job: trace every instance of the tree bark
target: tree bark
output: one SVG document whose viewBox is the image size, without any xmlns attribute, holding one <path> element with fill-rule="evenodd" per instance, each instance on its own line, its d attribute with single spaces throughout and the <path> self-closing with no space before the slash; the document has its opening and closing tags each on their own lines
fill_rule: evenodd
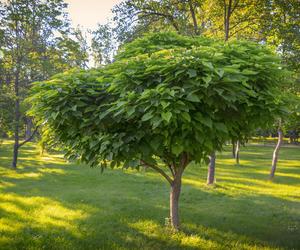
<svg viewBox="0 0 300 250">
<path fill-rule="evenodd" d="M 236 147 L 235 154 L 236 164 L 239 165 L 239 160 L 240 160 L 239 156 L 240 148 L 240 142 L 239 139 L 236 143 Z"/>
<path fill-rule="evenodd" d="M 207 184 L 210 185 L 214 184 L 215 168 L 215 161 L 216 159 L 215 152 L 212 152 L 210 156 L 209 157 L 210 163 L 209 161 L 208 171 L 207 180 Z"/>
<path fill-rule="evenodd" d="M 15 169 L 17 168 L 18 151 L 19 147 L 19 132 L 20 114 L 20 109 L 19 90 L 19 71 L 18 68 L 16 74 L 15 78 L 15 82 L 14 87 L 16 101 L 15 99 L 15 119 L 14 124 L 15 122 L 14 131 L 14 142 L 13 155 L 12 168 Z M 18 64 L 17 67 L 19 67 Z"/>
<path fill-rule="evenodd" d="M 235 142 L 233 139 L 232 142 L 232 155 L 235 160 L 235 156 L 236 148 Z"/>
<path fill-rule="evenodd" d="M 199 35 L 199 30 L 197 21 L 196 16 L 195 9 L 193 5 L 192 0 L 189 0 L 189 4 L 190 12 L 192 17 L 194 29 L 195 35 Z"/>
<path fill-rule="evenodd" d="M 180 162 L 177 167 L 173 161 L 172 165 L 171 163 L 167 164 L 172 174 L 172 178 L 162 169 L 157 166 L 150 164 L 143 160 L 139 161 L 143 164 L 141 165 L 147 166 L 153 169 L 162 175 L 169 183 L 171 187 L 170 192 L 170 216 L 169 220 L 171 227 L 177 231 L 178 230 L 180 225 L 179 218 L 179 199 L 181 191 L 182 177 L 182 175 L 185 169 L 189 162 L 189 158 L 187 153 L 185 151 L 181 156 Z"/>
<path fill-rule="evenodd" d="M 228 6 L 226 5 L 226 1 L 224 0 L 224 20 L 225 36 L 225 40 L 226 42 L 229 38 L 230 24 L 230 17 L 232 13 L 232 0 L 229 0 Z"/>
<path fill-rule="evenodd" d="M 180 223 L 179 220 L 179 199 L 181 191 L 181 181 L 182 173 L 176 173 L 173 183 L 171 184 L 170 197 L 170 219 L 171 225 L 173 229 L 178 230 L 179 228 Z"/>
<path fill-rule="evenodd" d="M 27 117 L 26 118 L 26 126 L 25 135 L 25 139 L 31 138 L 30 137 L 32 134 L 32 130 L 33 126 L 31 118 Z"/>
<path fill-rule="evenodd" d="M 19 89 L 20 73 L 21 61 L 20 48 L 19 37 L 20 39 L 19 32 L 19 20 L 15 20 L 15 34 L 17 41 L 16 40 L 15 58 L 15 62 L 16 68 L 14 74 L 14 82 L 15 106 L 14 133 L 14 146 L 13 153 L 12 168 L 15 169 L 17 168 L 18 151 L 19 147 L 19 136 L 20 116 L 20 102 Z"/>
<path fill-rule="evenodd" d="M 278 141 L 273 153 L 272 166 L 270 174 L 270 180 L 272 180 L 274 178 L 277 165 L 278 158 L 281 145 L 282 145 L 283 139 L 283 133 L 280 127 L 278 130 Z"/>
<path fill-rule="evenodd" d="M 180 163 L 178 167 L 173 166 L 174 174 L 174 178 L 171 184 L 170 197 L 170 220 L 172 228 L 176 230 L 176 231 L 179 230 L 180 223 L 179 218 L 179 199 L 181 191 L 182 177 L 182 175 L 185 169 L 189 162 L 188 155 L 187 153 L 183 153 L 181 157 Z"/>
</svg>

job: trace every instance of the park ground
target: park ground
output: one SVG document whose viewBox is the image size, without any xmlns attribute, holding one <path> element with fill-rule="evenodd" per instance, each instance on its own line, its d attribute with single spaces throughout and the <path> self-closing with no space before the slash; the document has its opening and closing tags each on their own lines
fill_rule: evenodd
<svg viewBox="0 0 300 250">
<path fill-rule="evenodd" d="M 41 156 L 36 144 L 30 143 L 22 148 L 17 172 L 10 169 L 12 141 L 5 141 L 0 147 L 0 249 L 152 249 L 296 249 L 300 249 L 300 148 L 282 148 L 274 182 L 268 181 L 273 147 L 267 146 L 250 145 L 241 149 L 241 166 L 234 165 L 229 146 L 224 153 L 218 155 L 215 187 L 206 187 L 206 166 L 190 165 L 184 175 L 182 193 L 180 201 L 180 210 L 182 229 L 179 233 L 172 232 L 165 224 L 168 213 L 169 188 L 166 182 L 157 174 L 149 170 L 106 170 L 101 174 L 100 169 L 74 163 L 66 163 L 60 154 L 45 154 Z"/>
</svg>

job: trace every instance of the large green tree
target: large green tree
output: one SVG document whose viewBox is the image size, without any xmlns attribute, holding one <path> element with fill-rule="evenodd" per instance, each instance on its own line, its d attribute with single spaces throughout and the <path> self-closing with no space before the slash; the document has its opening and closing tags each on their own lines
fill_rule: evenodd
<svg viewBox="0 0 300 250">
<path fill-rule="evenodd" d="M 277 99 L 277 87 L 281 83 L 282 73 L 279 59 L 264 46 L 247 42 L 232 42 L 225 44 L 221 42 L 199 38 L 184 37 L 170 33 L 151 35 L 138 39 L 124 48 L 116 61 L 98 70 L 82 71 L 73 71 L 58 75 L 46 82 L 35 82 L 30 100 L 33 105 L 31 112 L 39 124 L 44 124 L 44 133 L 52 135 L 53 142 L 59 141 L 64 146 L 68 156 L 82 160 L 92 166 L 129 167 L 147 166 L 162 175 L 170 185 L 170 223 L 175 229 L 179 229 L 179 198 L 181 190 L 182 174 L 191 161 L 199 162 L 206 159 L 215 150 L 221 151 L 225 142 L 233 136 L 247 137 L 248 132 L 259 126 L 269 124 L 277 113 L 280 100 Z"/>
</svg>

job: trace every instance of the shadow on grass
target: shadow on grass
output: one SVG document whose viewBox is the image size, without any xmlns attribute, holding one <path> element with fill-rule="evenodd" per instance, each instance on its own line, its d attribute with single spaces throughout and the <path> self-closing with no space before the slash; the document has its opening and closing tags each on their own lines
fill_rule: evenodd
<svg viewBox="0 0 300 250">
<path fill-rule="evenodd" d="M 164 227 L 164 218 L 168 216 L 168 197 L 169 187 L 156 175 L 151 172 L 146 173 L 142 172 L 115 170 L 117 171 L 107 171 L 101 175 L 99 170 L 72 164 L 65 164 L 59 159 L 51 159 L 51 163 L 46 163 L 34 154 L 27 152 L 33 159 L 22 162 L 21 169 L 16 173 L 0 168 L 0 192 L 0 249 L 21 249 L 25 248 L 44 249 L 207 249 L 248 249 L 265 246 L 271 248 L 278 247 L 300 249 L 299 232 L 300 220 L 299 201 L 286 200 L 266 194 L 249 193 L 242 188 L 252 185 L 263 190 L 269 184 L 251 182 L 252 177 L 263 179 L 263 174 L 248 174 L 233 167 L 224 166 L 224 173 L 233 170 L 230 174 L 240 178 L 236 180 L 229 179 L 221 182 L 214 188 L 209 188 L 204 185 L 204 177 L 199 178 L 205 170 L 194 167 L 186 172 L 181 200 L 182 232 L 174 234 Z M 33 178 L 34 173 L 37 177 Z"/>
</svg>

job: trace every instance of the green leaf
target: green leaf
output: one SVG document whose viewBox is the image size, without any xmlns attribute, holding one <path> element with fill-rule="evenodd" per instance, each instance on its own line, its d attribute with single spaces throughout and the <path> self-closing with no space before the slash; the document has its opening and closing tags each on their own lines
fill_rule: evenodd
<svg viewBox="0 0 300 250">
<path fill-rule="evenodd" d="M 155 137 L 154 138 L 150 140 L 150 144 L 153 149 L 156 150 L 157 150 L 162 143 L 161 138 L 157 136 Z"/>
<path fill-rule="evenodd" d="M 162 120 L 160 116 L 156 116 L 151 120 L 152 124 L 152 125 L 154 129 L 158 127 L 162 121 Z"/>
<path fill-rule="evenodd" d="M 131 106 L 133 107 L 129 107 L 127 110 L 127 115 L 130 116 L 135 112 L 135 107 Z"/>
<path fill-rule="evenodd" d="M 77 99 L 76 103 L 78 107 L 82 107 L 88 105 L 82 101 L 78 100 Z"/>
<path fill-rule="evenodd" d="M 164 120 L 168 122 L 168 124 L 172 116 L 172 113 L 168 111 L 169 112 L 163 112 L 161 115 L 163 119 Z"/>
<path fill-rule="evenodd" d="M 212 121 L 210 117 L 204 116 L 199 112 L 197 112 L 194 116 L 194 117 L 196 120 L 210 128 L 212 128 Z"/>
<path fill-rule="evenodd" d="M 232 65 L 228 66 L 226 66 L 223 68 L 224 72 L 234 74 L 239 74 L 240 72 L 240 70 Z"/>
<path fill-rule="evenodd" d="M 201 102 L 200 98 L 195 94 L 193 93 L 191 94 L 189 94 L 186 99 L 192 102 Z"/>
<path fill-rule="evenodd" d="M 224 73 L 224 70 L 222 69 L 217 69 L 216 72 L 220 78 L 223 77 Z"/>
<path fill-rule="evenodd" d="M 143 121 L 147 121 L 151 119 L 154 115 L 152 112 L 147 112 L 149 113 L 144 114 L 142 118 L 140 119 Z"/>
<path fill-rule="evenodd" d="M 183 153 L 184 148 L 181 144 L 173 144 L 171 148 L 173 154 L 174 153 L 177 157 L 182 151 Z"/>
<path fill-rule="evenodd" d="M 213 78 L 209 75 L 207 76 L 202 78 L 206 84 L 210 83 L 212 79 Z"/>
<path fill-rule="evenodd" d="M 245 75 L 257 75 L 258 73 L 258 72 L 247 69 L 244 69 L 241 73 Z"/>
<path fill-rule="evenodd" d="M 211 70 L 215 69 L 214 68 L 211 62 L 204 62 L 206 61 L 202 62 L 202 64 Z"/>
<path fill-rule="evenodd" d="M 161 101 L 161 106 L 162 104 L 163 109 L 165 109 L 171 104 L 169 102 Z"/>
<path fill-rule="evenodd" d="M 191 117 L 190 117 L 189 113 L 185 112 L 182 112 L 181 115 L 186 121 L 191 122 Z"/>
<path fill-rule="evenodd" d="M 222 123 L 216 123 L 213 125 L 217 128 L 216 129 L 225 133 L 228 133 L 227 127 Z"/>
<path fill-rule="evenodd" d="M 203 117 L 203 118 L 200 122 L 209 127 L 210 128 L 212 128 L 212 121 L 210 117 Z"/>
<path fill-rule="evenodd" d="M 54 119 L 56 119 L 59 114 L 59 112 L 53 112 L 52 114 L 51 112 L 51 117 Z"/>
<path fill-rule="evenodd" d="M 98 143 L 98 141 L 94 140 L 89 143 L 90 148 L 94 148 Z"/>
<path fill-rule="evenodd" d="M 197 71 L 194 69 L 189 69 L 188 72 L 189 77 L 192 78 L 197 76 Z"/>
<path fill-rule="evenodd" d="M 179 70 L 175 72 L 175 77 L 176 77 L 180 74 L 181 74 L 187 70 L 183 69 L 181 70 Z"/>
<path fill-rule="evenodd" d="M 87 113 L 93 111 L 95 111 L 97 107 L 95 106 L 89 106 L 91 107 L 87 107 L 84 112 Z"/>
</svg>

